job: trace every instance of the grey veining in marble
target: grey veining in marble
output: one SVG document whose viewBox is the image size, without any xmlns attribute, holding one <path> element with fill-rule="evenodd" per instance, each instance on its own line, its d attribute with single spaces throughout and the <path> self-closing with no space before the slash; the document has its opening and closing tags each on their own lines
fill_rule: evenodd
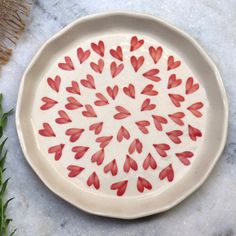
<svg viewBox="0 0 236 236">
<path fill-rule="evenodd" d="M 230 105 L 229 135 L 227 144 L 223 154 L 206 183 L 186 200 L 173 209 L 165 213 L 134 221 L 124 221 L 98 217 L 84 213 L 59 198 L 49 191 L 37 177 L 26 162 L 22 154 L 17 137 L 13 115 L 10 119 L 7 131 L 9 138 L 8 142 L 9 156 L 7 163 L 7 174 L 12 177 L 10 182 L 8 195 L 16 197 L 9 209 L 9 213 L 13 218 L 12 225 L 18 229 L 16 235 L 23 236 L 66 236 L 89 235 L 158 235 L 175 236 L 193 235 L 231 236 L 236 235 L 236 91 L 236 0 L 177 0 L 173 1 L 163 0 L 138 0 L 134 1 L 124 0 L 96 0 L 92 1 L 72 0 L 38 0 L 33 7 L 27 30 L 18 43 L 11 61 L 8 65 L 4 67 L 0 75 L 0 92 L 4 93 L 5 99 L 5 108 L 15 108 L 20 80 L 25 69 L 31 59 L 42 43 L 69 23 L 80 17 L 93 13 L 111 10 L 131 10 L 153 14 L 162 18 L 187 32 L 196 38 L 214 60 L 220 71 L 228 94 Z"/>
</svg>

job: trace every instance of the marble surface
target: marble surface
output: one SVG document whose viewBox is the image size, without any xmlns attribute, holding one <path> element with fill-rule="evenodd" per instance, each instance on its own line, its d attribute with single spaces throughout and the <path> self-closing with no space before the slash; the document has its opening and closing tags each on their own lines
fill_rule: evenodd
<svg viewBox="0 0 236 236">
<path fill-rule="evenodd" d="M 100 235 L 191 235 L 231 236 L 236 235 L 236 123 L 236 55 L 236 0 L 225 1 L 221 0 L 177 0 L 173 1 L 163 0 L 138 0 L 134 1 L 124 0 L 96 0 L 92 1 L 72 0 L 68 1 L 64 0 L 38 0 L 33 7 L 27 30 L 16 46 L 12 59 L 8 65 L 4 67 L 0 74 L 0 92 L 4 92 L 5 100 L 5 108 L 15 108 L 20 80 L 25 69 L 31 59 L 42 43 L 69 23 L 80 17 L 93 13 L 111 10 L 131 10 L 153 14 L 162 18 L 187 32 L 196 38 L 214 60 L 220 71 L 228 94 L 230 105 L 229 135 L 225 151 L 205 184 L 187 199 L 176 207 L 165 213 L 133 221 L 125 221 L 99 217 L 87 214 L 77 209 L 59 198 L 49 191 L 37 177 L 26 162 L 21 151 L 15 129 L 14 116 L 10 118 L 7 133 L 9 137 L 8 144 L 9 153 L 7 163 L 7 173 L 11 178 L 8 195 L 16 197 L 8 210 L 13 219 L 12 226 L 17 228 L 17 236 L 57 236 Z"/>
</svg>

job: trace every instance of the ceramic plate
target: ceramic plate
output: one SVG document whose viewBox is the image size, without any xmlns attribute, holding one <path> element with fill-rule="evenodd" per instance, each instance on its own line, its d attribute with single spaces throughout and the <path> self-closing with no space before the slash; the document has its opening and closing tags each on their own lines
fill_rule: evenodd
<svg viewBox="0 0 236 236">
<path fill-rule="evenodd" d="M 16 122 L 20 142 L 26 158 L 36 173 L 51 190 L 64 199 L 85 211 L 100 215 L 122 218 L 136 218 L 167 210 L 181 201 L 203 183 L 219 157 L 226 141 L 228 106 L 225 91 L 219 74 L 209 58 L 195 41 L 183 32 L 154 17 L 140 14 L 116 12 L 85 17 L 74 22 L 46 42 L 34 58 L 23 76 L 17 106 Z"/>
</svg>

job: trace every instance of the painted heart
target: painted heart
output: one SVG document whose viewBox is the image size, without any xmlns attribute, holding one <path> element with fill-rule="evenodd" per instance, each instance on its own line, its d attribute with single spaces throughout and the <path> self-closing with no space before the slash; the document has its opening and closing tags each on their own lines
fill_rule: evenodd
<svg viewBox="0 0 236 236">
<path fill-rule="evenodd" d="M 170 150 L 170 146 L 167 144 L 163 143 L 161 144 L 153 144 L 154 147 L 158 153 L 161 157 L 167 157 L 167 153 L 166 151 Z"/>
<path fill-rule="evenodd" d="M 150 96 L 156 96 L 158 93 L 159 92 L 153 89 L 155 87 L 151 84 L 150 84 L 146 86 L 145 87 L 141 92 L 141 94 L 147 95 Z"/>
<path fill-rule="evenodd" d="M 149 190 L 153 189 L 152 188 L 152 186 L 150 182 L 144 178 L 139 176 L 137 182 L 137 187 L 138 191 L 142 193 L 143 192 L 145 188 Z"/>
<path fill-rule="evenodd" d="M 202 137 L 202 134 L 200 130 L 190 125 L 188 125 L 188 127 L 189 137 L 194 141 L 198 140 L 197 139 L 197 137 Z"/>
<path fill-rule="evenodd" d="M 70 57 L 69 56 L 65 56 L 64 58 L 65 62 L 63 63 L 58 63 L 58 67 L 64 70 L 70 71 L 75 69 L 72 61 Z"/>
<path fill-rule="evenodd" d="M 186 152 L 178 153 L 175 154 L 182 163 L 187 166 L 191 164 L 189 158 L 192 158 L 193 157 L 193 153 L 189 151 L 184 151 Z"/>
<path fill-rule="evenodd" d="M 111 186 L 111 190 L 117 190 L 117 196 L 122 196 L 125 192 L 128 184 L 128 180 L 122 180 L 124 181 L 120 181 L 112 184 Z"/>
<path fill-rule="evenodd" d="M 95 94 L 98 99 L 99 100 L 97 100 L 93 103 L 97 106 L 103 106 L 109 104 L 109 102 L 106 98 L 102 93 L 97 93 Z"/>
<path fill-rule="evenodd" d="M 60 110 L 59 112 L 58 110 L 59 118 L 56 118 L 55 122 L 59 124 L 65 124 L 71 122 L 72 122 L 72 121 L 66 112 L 62 110 Z"/>
<path fill-rule="evenodd" d="M 84 129 L 76 128 L 70 128 L 66 130 L 65 134 L 68 136 L 70 136 L 70 142 L 74 142 L 78 140 L 84 131 Z"/>
<path fill-rule="evenodd" d="M 115 78 L 119 73 L 120 75 L 120 73 L 124 68 L 124 64 L 122 63 L 118 65 L 117 66 L 116 62 L 112 62 L 110 66 L 110 70 L 112 78 Z"/>
<path fill-rule="evenodd" d="M 185 99 L 182 95 L 176 94 L 168 94 L 172 102 L 176 107 L 180 107 L 181 106 L 181 102 L 185 101 Z"/>
<path fill-rule="evenodd" d="M 73 150 L 71 151 L 76 153 L 74 157 L 75 159 L 79 159 L 82 158 L 89 149 L 89 147 L 83 146 L 75 146 L 71 149 Z"/>
<path fill-rule="evenodd" d="M 182 112 L 177 112 L 175 113 L 167 115 L 177 124 L 181 126 L 185 125 L 184 124 L 183 120 L 181 119 L 185 117 L 185 114 Z"/>
<path fill-rule="evenodd" d="M 95 161 L 97 164 L 97 165 L 101 165 L 104 159 L 104 154 L 105 156 L 104 151 L 104 149 L 100 149 L 100 150 L 93 154 L 91 158 L 91 160 L 94 164 Z"/>
<path fill-rule="evenodd" d="M 104 66 L 104 61 L 101 59 L 99 59 L 97 65 L 95 62 L 91 62 L 90 65 L 92 69 L 96 72 L 101 74 L 103 70 Z"/>
<path fill-rule="evenodd" d="M 168 71 L 176 68 L 180 66 L 181 65 L 181 61 L 175 61 L 173 56 L 169 56 L 168 59 L 167 65 L 167 69 Z"/>
<path fill-rule="evenodd" d="M 60 86 L 61 82 L 61 80 L 60 76 L 57 75 L 54 79 L 53 79 L 49 77 L 47 80 L 48 85 L 52 88 L 50 89 L 52 89 L 58 93 L 59 91 Z"/>
<path fill-rule="evenodd" d="M 180 130 L 172 130 L 174 131 L 166 132 L 166 133 L 171 140 L 176 144 L 180 144 L 181 143 L 181 139 L 178 137 L 183 135 L 183 132 Z"/>
<path fill-rule="evenodd" d="M 125 160 L 123 168 L 124 172 L 128 173 L 130 170 L 131 169 L 135 171 L 139 168 L 138 167 L 137 162 L 128 155 L 126 155 L 126 160 Z"/>
<path fill-rule="evenodd" d="M 152 69 L 148 71 L 147 71 L 144 73 L 143 74 L 144 77 L 150 80 L 155 82 L 159 82 L 161 79 L 160 77 L 156 76 L 159 72 L 159 70 L 157 69 Z"/>
<path fill-rule="evenodd" d="M 153 170 L 157 168 L 157 164 L 155 160 L 151 154 L 149 153 L 147 157 L 145 159 L 143 163 L 143 169 L 146 170 L 150 167 L 150 168 L 154 169 Z"/>
<path fill-rule="evenodd" d="M 70 87 L 66 87 L 66 91 L 73 94 L 77 94 L 80 95 L 81 94 L 80 91 L 79 85 L 76 81 L 72 81 L 71 84 L 71 86 Z"/>
<path fill-rule="evenodd" d="M 203 103 L 202 102 L 198 102 L 193 104 L 187 108 L 193 115 L 199 118 L 200 117 L 202 117 L 202 113 L 198 110 L 201 109 L 203 107 Z"/>
<path fill-rule="evenodd" d="M 97 115 L 92 106 L 88 104 L 84 106 L 86 107 L 85 108 L 86 110 L 82 112 L 82 115 L 86 117 L 97 117 Z"/>
<path fill-rule="evenodd" d="M 136 50 L 141 47 L 144 43 L 144 40 L 143 39 L 139 40 L 138 39 L 136 36 L 134 36 L 131 38 L 130 45 L 130 51 L 132 51 Z"/>
<path fill-rule="evenodd" d="M 103 122 L 98 122 L 100 123 L 95 123 L 90 125 L 89 128 L 90 131 L 94 131 L 95 135 L 98 135 L 102 130 L 103 126 Z"/>
<path fill-rule="evenodd" d="M 83 79 L 80 81 L 83 86 L 90 89 L 96 89 L 94 79 L 92 75 L 88 74 L 86 77 L 86 79 Z"/>
<path fill-rule="evenodd" d="M 51 126 L 49 126 L 51 125 L 47 123 L 43 123 L 43 129 L 41 129 L 40 128 L 39 133 L 41 136 L 50 137 L 54 137 L 56 136 Z"/>
<path fill-rule="evenodd" d="M 111 141 L 113 138 L 113 136 L 101 136 L 103 137 L 98 137 L 96 140 L 96 142 L 100 143 L 100 148 L 102 148 L 102 149 L 106 147 Z"/>
<path fill-rule="evenodd" d="M 83 107 L 83 106 L 78 100 L 73 97 L 68 97 L 67 99 L 68 103 L 64 106 L 69 110 L 73 110 L 77 109 L 81 107 Z"/>
<path fill-rule="evenodd" d="M 130 137 L 130 134 L 126 128 L 122 126 L 121 126 L 118 132 L 117 137 L 117 141 L 120 142 L 124 139 L 123 138 L 127 139 L 127 141 Z"/>
<path fill-rule="evenodd" d="M 73 165 L 69 165 L 67 168 L 67 170 L 71 171 L 68 173 L 68 176 L 72 178 L 78 176 L 84 169 L 84 168 L 79 166 Z"/>
<path fill-rule="evenodd" d="M 100 187 L 100 182 L 98 177 L 96 173 L 97 172 L 93 172 L 89 177 L 87 180 L 87 184 L 89 187 L 93 185 L 96 189 L 99 189 Z"/>
<path fill-rule="evenodd" d="M 174 171 L 172 165 L 173 164 L 169 164 L 168 166 L 163 169 L 162 170 L 159 175 L 160 180 L 162 180 L 166 178 L 168 178 L 166 179 L 170 182 L 172 182 L 174 178 Z"/>
<path fill-rule="evenodd" d="M 163 51 L 162 47 L 157 47 L 155 50 L 155 48 L 151 46 L 150 48 L 149 46 L 149 53 L 152 58 L 154 63 L 156 64 L 160 59 L 162 55 Z"/>
<path fill-rule="evenodd" d="M 143 65 L 144 61 L 144 57 L 142 56 L 138 57 L 138 58 L 134 56 L 133 55 L 130 59 L 130 61 L 135 72 L 137 72 L 142 65 Z"/>
<path fill-rule="evenodd" d="M 112 88 L 108 86 L 106 89 L 109 96 L 114 100 L 116 97 L 118 93 L 119 89 L 120 88 L 116 85 Z"/>
<path fill-rule="evenodd" d="M 141 111 L 145 111 L 152 110 L 156 108 L 156 105 L 155 104 L 151 104 L 151 101 L 148 97 L 147 100 L 146 98 L 142 104 L 141 109 Z"/>
<path fill-rule="evenodd" d="M 176 74 L 171 74 L 169 78 L 168 85 L 167 89 L 168 88 L 169 89 L 174 88 L 178 86 L 182 83 L 182 80 L 181 79 L 177 79 L 176 76 Z"/>
<path fill-rule="evenodd" d="M 186 92 L 185 90 L 186 94 L 190 94 L 193 93 L 199 89 L 199 84 L 195 83 L 195 85 L 192 77 L 190 77 L 187 79 L 186 86 Z"/>
<path fill-rule="evenodd" d="M 115 109 L 119 112 L 113 116 L 115 118 L 113 119 L 121 120 L 119 119 L 124 119 L 131 115 L 131 114 L 128 110 L 121 106 L 116 106 Z"/>
<path fill-rule="evenodd" d="M 98 43 L 99 44 L 91 43 L 91 47 L 93 50 L 95 52 L 102 57 L 104 56 L 105 48 L 104 42 L 100 40 Z"/>
<path fill-rule="evenodd" d="M 167 124 L 167 122 L 168 124 L 167 119 L 164 118 L 164 117 L 156 115 L 152 115 L 152 117 L 154 121 L 155 126 L 158 131 L 162 131 L 163 130 L 162 125 L 163 124 Z"/>
<path fill-rule="evenodd" d="M 77 51 L 77 56 L 79 60 L 80 64 L 81 64 L 86 61 L 89 57 L 91 52 L 89 51 L 91 50 L 86 50 L 85 52 L 82 48 L 78 48 Z"/>
<path fill-rule="evenodd" d="M 45 103 L 39 108 L 42 110 L 47 110 L 51 108 L 58 103 L 58 102 L 52 99 L 47 97 L 43 97 L 41 100 Z"/>
<path fill-rule="evenodd" d="M 119 46 L 117 46 L 116 50 L 112 49 L 110 50 L 110 54 L 115 58 L 121 61 L 123 61 L 123 55 L 122 48 Z"/>
<path fill-rule="evenodd" d="M 147 126 L 150 126 L 150 122 L 146 120 L 141 120 L 143 121 L 139 121 L 135 122 L 135 123 L 143 134 L 148 134 L 149 132 L 147 128 Z"/>
<path fill-rule="evenodd" d="M 62 155 L 62 151 L 65 145 L 66 144 L 61 144 L 53 146 L 48 149 L 48 153 L 51 153 L 49 154 L 54 153 L 54 155 L 55 153 L 54 158 L 57 162 L 61 157 Z"/>
<path fill-rule="evenodd" d="M 134 99 L 135 99 L 135 88 L 133 84 L 129 84 L 128 86 L 123 88 L 123 92 L 128 96 Z"/>
<path fill-rule="evenodd" d="M 135 150 L 139 153 L 141 153 L 143 148 L 142 142 L 137 138 L 130 144 L 128 151 L 130 155 L 131 154 L 135 152 Z"/>
<path fill-rule="evenodd" d="M 106 173 L 111 172 L 112 176 L 113 176 L 117 175 L 118 169 L 117 164 L 115 159 L 109 163 L 106 165 L 105 165 L 104 169 L 104 173 Z"/>
</svg>

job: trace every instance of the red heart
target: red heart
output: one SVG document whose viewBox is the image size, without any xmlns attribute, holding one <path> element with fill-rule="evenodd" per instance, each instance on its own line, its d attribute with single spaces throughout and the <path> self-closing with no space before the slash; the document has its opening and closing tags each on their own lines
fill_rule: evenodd
<svg viewBox="0 0 236 236">
<path fill-rule="evenodd" d="M 104 173 L 108 173 L 110 171 L 112 175 L 113 176 L 117 175 L 118 169 L 117 164 L 115 158 L 114 160 L 107 164 L 104 168 Z"/>
<path fill-rule="evenodd" d="M 110 142 L 113 138 L 113 136 L 101 136 L 103 137 L 98 137 L 96 140 L 96 142 L 100 143 L 100 148 L 105 148 Z"/>
<path fill-rule="evenodd" d="M 119 89 L 117 85 L 116 85 L 112 88 L 108 86 L 106 89 L 109 96 L 114 100 L 116 97 L 118 93 Z"/>
<path fill-rule="evenodd" d="M 174 171 L 172 165 L 173 164 L 170 164 L 162 170 L 159 175 L 159 178 L 162 180 L 166 178 L 167 178 L 169 182 L 172 182 L 174 178 Z"/>
<path fill-rule="evenodd" d="M 159 70 L 157 69 L 152 69 L 144 73 L 143 74 L 144 77 L 155 82 L 159 82 L 161 79 L 161 78 L 156 76 L 159 72 Z"/>
<path fill-rule="evenodd" d="M 108 100 L 106 99 L 104 95 L 100 93 L 96 93 L 96 97 L 99 99 L 97 100 L 93 103 L 97 106 L 103 106 L 109 104 Z"/>
<path fill-rule="evenodd" d="M 152 88 L 155 87 L 151 84 L 150 84 L 146 86 L 145 87 L 141 92 L 141 94 L 152 96 L 155 96 L 159 93 L 157 91 Z"/>
<path fill-rule="evenodd" d="M 103 122 L 98 122 L 100 123 L 95 123 L 89 126 L 89 130 L 93 131 L 94 129 L 95 134 L 98 135 L 101 131 L 103 126 Z"/>
<path fill-rule="evenodd" d="M 138 179 L 137 183 L 137 187 L 138 191 L 142 193 L 143 192 L 145 188 L 149 190 L 153 189 L 152 188 L 152 186 L 150 182 L 144 178 L 139 176 Z"/>
<path fill-rule="evenodd" d="M 82 115 L 86 117 L 97 117 L 97 115 L 92 106 L 88 104 L 84 106 L 86 107 L 85 108 L 86 110 L 82 112 Z"/>
<path fill-rule="evenodd" d="M 83 106 L 78 100 L 73 97 L 68 97 L 67 99 L 68 103 L 64 106 L 69 110 L 73 110 L 77 109 L 81 107 L 83 107 Z"/>
<path fill-rule="evenodd" d="M 78 166 L 74 165 L 70 165 L 67 167 L 68 168 L 66 169 L 70 171 L 68 175 L 70 177 L 75 177 L 81 173 L 84 169 L 85 168 Z"/>
<path fill-rule="evenodd" d="M 98 43 L 99 44 L 91 43 L 91 47 L 96 53 L 102 57 L 104 56 L 105 46 L 104 47 L 104 42 L 100 40 Z"/>
<path fill-rule="evenodd" d="M 180 107 L 181 106 L 181 102 L 185 101 L 185 99 L 182 95 L 176 94 L 168 94 L 172 102 L 176 107 Z"/>
<path fill-rule="evenodd" d="M 136 36 L 134 36 L 131 38 L 130 45 L 131 43 L 130 50 L 131 51 L 132 51 L 136 50 L 141 47 L 144 43 L 144 40 L 143 39 L 139 40 L 138 39 Z"/>
<path fill-rule="evenodd" d="M 41 100 L 45 103 L 39 108 L 42 110 L 47 110 L 51 108 L 56 104 L 58 103 L 58 102 L 52 99 L 47 97 L 43 97 Z"/>
<path fill-rule="evenodd" d="M 39 134 L 46 137 L 54 137 L 56 136 L 50 125 L 51 124 L 45 123 L 43 123 L 43 129 L 41 129 L 39 130 Z"/>
<path fill-rule="evenodd" d="M 156 129 L 160 131 L 162 131 L 162 124 L 167 124 L 168 123 L 166 119 L 164 117 L 156 115 L 152 115 Z"/>
<path fill-rule="evenodd" d="M 98 177 L 96 173 L 97 172 L 93 172 L 89 177 L 87 181 L 87 185 L 90 186 L 92 185 L 97 189 L 101 188 L 100 187 L 100 182 Z"/>
<path fill-rule="evenodd" d="M 80 95 L 81 94 L 80 91 L 79 85 L 76 81 L 72 81 L 71 83 L 71 87 L 66 87 L 66 91 L 70 93 L 76 94 Z"/>
<path fill-rule="evenodd" d="M 152 101 L 148 98 L 147 99 L 146 98 L 142 104 L 141 108 L 141 112 L 142 111 L 152 110 L 156 108 L 156 105 L 154 104 L 149 103 Z"/>
<path fill-rule="evenodd" d="M 123 139 L 124 138 L 128 140 L 130 137 L 130 135 L 128 131 L 125 127 L 121 126 L 118 132 L 117 137 L 118 142 L 121 142 Z"/>
<path fill-rule="evenodd" d="M 202 134 L 200 130 L 196 128 L 192 127 L 194 126 L 188 125 L 189 137 L 194 141 L 198 140 L 197 139 L 197 137 L 202 137 Z"/>
<path fill-rule="evenodd" d="M 181 119 L 186 116 L 185 115 L 183 112 L 177 112 L 175 113 L 167 115 L 177 124 L 181 126 L 185 125 L 184 124 L 184 123 Z"/>
<path fill-rule="evenodd" d="M 193 157 L 193 153 L 189 151 L 184 151 L 186 152 L 178 153 L 175 154 L 182 163 L 187 166 L 190 165 L 189 157 L 190 158 L 191 158 Z"/>
<path fill-rule="evenodd" d="M 150 126 L 150 122 L 145 120 L 141 120 L 143 121 L 138 121 L 134 123 L 138 126 L 138 127 L 142 133 L 147 134 L 149 133 L 148 128 L 147 130 L 147 126 Z"/>
<path fill-rule="evenodd" d="M 134 139 L 134 140 L 130 145 L 128 150 L 129 152 L 129 154 L 131 154 L 135 152 L 135 150 L 139 153 L 141 153 L 143 148 L 143 146 L 140 140 L 137 138 L 138 139 Z"/>
<path fill-rule="evenodd" d="M 84 131 L 84 129 L 76 128 L 69 128 L 71 129 L 67 129 L 65 133 L 66 135 L 70 136 L 70 142 L 74 142 L 78 140 Z"/>
<path fill-rule="evenodd" d="M 174 57 L 173 56 L 169 56 L 168 59 L 167 66 L 167 70 L 171 70 L 176 68 L 180 66 L 181 65 L 181 61 L 174 61 Z"/>
<path fill-rule="evenodd" d="M 123 61 L 123 57 L 122 48 L 119 46 L 117 46 L 116 50 L 112 49 L 110 50 L 110 54 L 115 58 L 121 61 Z"/>
<path fill-rule="evenodd" d="M 134 56 L 133 55 L 130 59 L 130 61 L 132 65 L 135 72 L 137 72 L 142 65 L 143 65 L 144 61 L 144 57 L 142 56 L 141 56 L 137 58 Z"/>
<path fill-rule="evenodd" d="M 76 146 L 72 148 L 72 151 L 76 153 L 74 157 L 75 159 L 79 159 L 83 157 L 87 151 L 88 151 L 89 147 L 83 146 Z"/>
<path fill-rule="evenodd" d="M 48 153 L 55 153 L 54 157 L 56 161 L 60 159 L 62 155 L 62 151 L 65 145 L 66 144 L 61 144 L 53 146 L 48 149 Z"/>
<path fill-rule="evenodd" d="M 49 77 L 47 80 L 48 85 L 54 90 L 54 91 L 59 92 L 59 91 L 61 80 L 60 76 L 57 75 L 54 79 L 53 81 L 53 79 Z"/>
<path fill-rule="evenodd" d="M 86 79 L 84 79 L 80 81 L 83 86 L 90 89 L 96 89 L 94 79 L 92 75 L 88 74 L 86 77 L 88 78 Z"/>
<path fill-rule="evenodd" d="M 186 86 L 186 94 L 190 94 L 193 93 L 199 89 L 199 84 L 195 83 L 195 85 L 192 77 L 190 77 L 187 79 Z"/>
<path fill-rule="evenodd" d="M 131 114 L 128 110 L 121 106 L 116 106 L 115 109 L 120 113 L 115 114 L 113 117 L 118 120 L 123 119 L 131 115 Z"/>
<path fill-rule="evenodd" d="M 158 153 L 161 157 L 167 157 L 167 155 L 166 151 L 170 150 L 170 146 L 167 144 L 163 143 L 161 144 L 153 144 L 154 147 Z"/>
<path fill-rule="evenodd" d="M 129 180 L 122 180 L 124 181 L 120 181 L 112 184 L 111 186 L 111 190 L 117 190 L 117 196 L 122 196 L 125 192 L 127 187 L 128 181 Z"/>
<path fill-rule="evenodd" d="M 157 164 L 155 160 L 151 154 L 149 153 L 145 160 L 144 159 L 143 165 L 143 169 L 146 170 L 150 167 L 153 169 L 156 169 L 157 168 Z"/>
<path fill-rule="evenodd" d="M 168 85 L 167 89 L 168 88 L 169 89 L 179 86 L 182 82 L 182 80 L 180 79 L 176 79 L 176 74 L 171 74 L 169 78 Z"/>
<path fill-rule="evenodd" d="M 135 99 L 135 88 L 133 84 L 129 84 L 128 87 L 124 87 L 123 90 L 124 93 L 128 96 L 134 99 Z"/>
<path fill-rule="evenodd" d="M 90 50 L 83 51 L 83 49 L 82 48 L 78 48 L 77 51 L 77 56 L 79 60 L 80 64 L 81 64 L 87 60 L 90 55 Z"/>
<path fill-rule="evenodd" d="M 72 61 L 70 57 L 69 56 L 65 56 L 64 58 L 65 62 L 63 63 L 58 63 L 58 67 L 64 70 L 69 70 L 67 71 L 74 70 L 75 69 Z"/>
<path fill-rule="evenodd" d="M 66 112 L 62 110 L 58 111 L 58 113 L 60 117 L 55 119 L 56 123 L 61 124 L 63 124 L 71 122 L 73 120 L 71 120 Z"/>
<path fill-rule="evenodd" d="M 104 61 L 101 59 L 99 59 L 97 64 L 93 62 L 90 63 L 91 68 L 96 72 L 101 74 L 103 70 L 104 66 Z"/>
<path fill-rule="evenodd" d="M 116 62 L 112 62 L 110 66 L 110 70 L 112 78 L 114 78 L 123 70 L 124 66 L 124 64 L 122 63 L 118 65 L 117 66 Z"/>
<path fill-rule="evenodd" d="M 197 111 L 203 107 L 203 103 L 202 102 L 198 102 L 193 104 L 187 108 L 193 115 L 197 117 L 201 117 L 202 115 L 203 114 L 199 111 Z"/>
<path fill-rule="evenodd" d="M 101 165 L 104 159 L 104 149 L 100 149 L 100 150 L 92 155 L 91 160 L 92 162 L 96 162 L 98 164 L 96 165 Z"/>
<path fill-rule="evenodd" d="M 149 46 L 149 53 L 153 60 L 155 64 L 159 61 L 162 55 L 163 51 L 162 47 L 157 47 L 155 50 L 155 48 L 151 46 L 150 48 Z"/>
<path fill-rule="evenodd" d="M 125 160 L 123 168 L 124 172 L 128 173 L 130 170 L 131 169 L 133 169 L 135 172 L 138 168 L 137 162 L 128 155 L 126 155 L 126 160 Z"/>
<path fill-rule="evenodd" d="M 183 132 L 180 130 L 172 130 L 174 131 L 166 132 L 166 133 L 171 140 L 176 144 L 180 144 L 181 142 L 180 138 L 178 137 L 183 135 Z"/>
</svg>

